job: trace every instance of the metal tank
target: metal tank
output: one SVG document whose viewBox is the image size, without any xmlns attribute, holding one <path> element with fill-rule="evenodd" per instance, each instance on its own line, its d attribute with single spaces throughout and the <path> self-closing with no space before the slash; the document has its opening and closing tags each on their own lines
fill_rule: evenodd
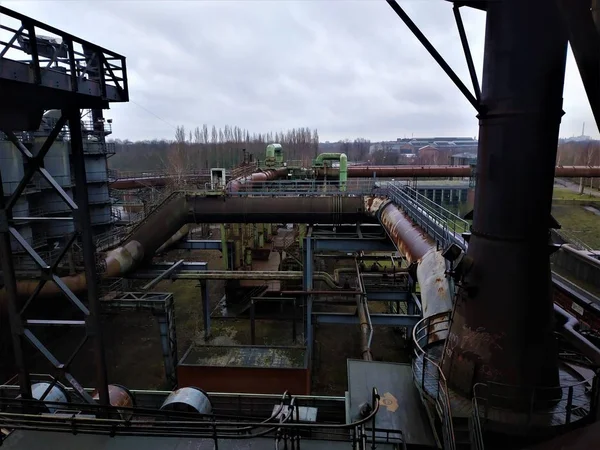
<svg viewBox="0 0 600 450">
<path fill-rule="evenodd" d="M 56 384 L 48 393 L 43 400 L 44 409 L 49 413 L 53 413 L 60 409 L 60 405 L 54 403 L 70 403 L 70 398 L 66 390 L 60 385 Z M 32 384 L 31 389 L 33 399 L 40 400 L 50 385 L 50 383 L 44 382 Z"/>
<path fill-rule="evenodd" d="M 2 177 L 2 184 L 4 195 L 11 195 L 18 185 L 24 174 L 24 167 L 22 157 L 20 153 L 12 143 L 8 141 L 0 141 L 0 170 Z"/>
<path fill-rule="evenodd" d="M 161 407 L 161 411 L 194 412 L 205 415 L 212 414 L 212 405 L 207 393 L 201 389 L 194 387 L 184 387 L 172 392 L 166 399 Z"/>
<path fill-rule="evenodd" d="M 132 408 L 136 405 L 135 399 L 130 391 L 126 388 L 120 385 L 114 384 L 109 384 L 108 386 L 110 406 Z M 111 414 L 111 419 L 112 418 L 120 418 L 124 420 L 129 420 L 133 416 L 133 412 L 129 410 L 118 409 L 118 414 Z M 93 400 L 99 401 L 99 394 L 97 390 L 95 390 L 92 395 Z M 117 417 L 112 417 L 113 416 L 119 416 Z"/>
<path fill-rule="evenodd" d="M 107 182 L 108 180 L 107 165 L 107 161 L 104 155 L 85 155 L 86 179 L 88 183 L 92 183 Z"/>
<path fill-rule="evenodd" d="M 88 187 L 88 196 L 89 204 L 92 205 L 101 204 L 105 204 L 110 203 L 109 190 L 107 184 L 102 184 L 90 184 Z"/>
<path fill-rule="evenodd" d="M 54 141 L 44 159 L 44 166 L 58 184 L 62 187 L 70 187 L 72 184 L 70 163 L 69 150 L 69 143 L 65 141 Z M 47 137 L 36 137 L 33 144 L 32 151 L 33 154 L 37 154 Z M 49 188 L 48 182 L 42 180 L 42 186 Z"/>
<path fill-rule="evenodd" d="M 90 214 L 90 221 L 92 226 L 103 225 L 110 223 L 111 219 L 111 205 L 91 205 L 89 210 Z"/>
<path fill-rule="evenodd" d="M 13 217 L 25 217 L 30 216 L 30 206 L 26 197 L 20 197 L 15 203 L 13 210 Z M 29 221 L 15 224 L 16 229 L 31 246 L 33 242 L 33 234 L 31 224 Z M 20 253 L 25 252 L 22 247 L 15 239 L 11 237 L 11 247 L 12 251 Z"/>
</svg>

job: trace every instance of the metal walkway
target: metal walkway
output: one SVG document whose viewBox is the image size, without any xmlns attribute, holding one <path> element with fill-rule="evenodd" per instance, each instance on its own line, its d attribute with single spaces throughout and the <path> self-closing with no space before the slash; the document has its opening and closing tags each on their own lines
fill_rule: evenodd
<svg viewBox="0 0 600 450">
<path fill-rule="evenodd" d="M 348 372 L 349 408 L 350 420 L 356 419 L 362 405 L 369 401 L 373 386 L 377 387 L 381 396 L 380 404 L 381 408 L 376 417 L 376 429 L 400 430 L 408 446 L 437 447 L 428 417 L 423 407 L 419 393 L 414 383 L 410 364 L 405 364 L 356 360 L 348 360 Z M 382 432 L 378 432 L 377 437 L 383 440 L 385 437 Z"/>
</svg>

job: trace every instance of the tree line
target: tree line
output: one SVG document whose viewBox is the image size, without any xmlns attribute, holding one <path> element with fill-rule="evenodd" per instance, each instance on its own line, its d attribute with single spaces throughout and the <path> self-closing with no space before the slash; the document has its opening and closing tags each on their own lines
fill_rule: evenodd
<svg viewBox="0 0 600 450">
<path fill-rule="evenodd" d="M 226 126 L 221 128 L 205 125 L 188 130 L 183 126 L 176 127 L 174 140 L 153 140 L 145 141 L 113 140 L 116 154 L 109 159 L 109 166 L 113 169 L 138 172 L 163 170 L 171 172 L 183 168 L 189 171 L 218 167 L 231 168 L 243 162 L 244 153 L 254 155 L 255 160 L 264 160 L 266 147 L 270 143 L 278 142 L 283 146 L 285 160 L 299 160 L 307 165 L 318 154 L 319 144 L 318 131 L 303 127 L 278 132 L 254 133 L 236 126 Z"/>
</svg>

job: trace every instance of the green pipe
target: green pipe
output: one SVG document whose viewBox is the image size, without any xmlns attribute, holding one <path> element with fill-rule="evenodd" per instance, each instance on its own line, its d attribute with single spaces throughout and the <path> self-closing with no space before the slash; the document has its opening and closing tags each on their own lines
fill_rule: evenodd
<svg viewBox="0 0 600 450">
<path fill-rule="evenodd" d="M 256 225 L 258 237 L 258 246 L 259 248 L 263 248 L 265 244 L 264 233 L 264 224 L 260 223 Z"/>
<path fill-rule="evenodd" d="M 305 224 L 299 224 L 299 238 L 298 236 L 299 242 L 299 248 L 302 249 L 303 249 L 303 244 L 305 236 L 306 238 L 307 229 L 307 225 Z"/>
<path fill-rule="evenodd" d="M 346 191 L 348 172 L 347 156 L 343 153 L 340 155 L 339 162 L 339 173 L 340 191 Z"/>
</svg>

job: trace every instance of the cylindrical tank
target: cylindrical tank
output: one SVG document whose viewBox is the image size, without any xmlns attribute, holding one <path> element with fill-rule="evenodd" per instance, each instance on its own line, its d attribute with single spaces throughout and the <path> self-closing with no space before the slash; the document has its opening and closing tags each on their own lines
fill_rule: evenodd
<svg viewBox="0 0 600 450">
<path fill-rule="evenodd" d="M 55 384 L 44 399 L 44 407 L 49 413 L 53 413 L 60 408 L 60 405 L 55 404 L 52 402 L 61 403 L 70 403 L 70 398 L 66 390 L 61 385 Z M 41 399 L 44 393 L 50 385 L 50 383 L 44 382 L 32 384 L 31 389 L 33 398 L 37 400 Z"/>
<path fill-rule="evenodd" d="M 205 415 L 208 415 L 212 413 L 212 404 L 206 392 L 196 387 L 184 387 L 172 392 L 166 399 L 161 407 L 161 411 L 194 412 Z"/>
<path fill-rule="evenodd" d="M 69 153 L 69 143 L 65 141 L 55 141 L 50 148 L 44 159 L 44 166 L 58 184 L 62 187 L 67 187 L 72 185 Z M 37 154 L 47 137 L 35 137 L 32 153 Z M 43 178 L 42 185 L 48 188 L 50 187 L 48 183 Z"/>
<path fill-rule="evenodd" d="M 274 159 L 275 157 L 275 149 L 274 144 L 269 144 L 266 148 L 266 158 L 269 159 Z"/>
<path fill-rule="evenodd" d="M 86 179 L 88 183 L 107 182 L 108 180 L 107 164 L 106 159 L 103 155 L 86 155 L 85 157 Z"/>
<path fill-rule="evenodd" d="M 110 205 L 90 205 L 90 221 L 92 226 L 107 224 L 111 221 L 111 209 Z"/>
<path fill-rule="evenodd" d="M 131 392 L 126 388 L 120 385 L 110 384 L 108 387 L 110 405 L 116 407 L 124 407 L 131 408 L 135 407 L 135 400 Z M 123 410 L 119 409 L 118 412 L 120 417 L 124 420 L 129 420 L 133 414 L 130 410 Z M 99 400 L 99 394 L 96 389 L 92 395 L 92 398 L 97 401 Z"/>
<path fill-rule="evenodd" d="M 109 195 L 108 184 L 89 184 L 88 187 L 88 198 L 89 204 L 105 204 L 110 203 L 110 199 Z"/>
<path fill-rule="evenodd" d="M 281 145 L 279 144 L 273 144 L 275 156 L 275 160 L 277 164 L 277 166 L 282 166 L 284 161 L 283 154 L 283 150 Z"/>
<path fill-rule="evenodd" d="M 4 193 L 7 196 L 13 193 L 24 174 L 24 170 L 23 161 L 21 155 L 15 146 L 10 141 L 0 141 L 0 169 L 2 177 L 2 185 Z"/>
</svg>

